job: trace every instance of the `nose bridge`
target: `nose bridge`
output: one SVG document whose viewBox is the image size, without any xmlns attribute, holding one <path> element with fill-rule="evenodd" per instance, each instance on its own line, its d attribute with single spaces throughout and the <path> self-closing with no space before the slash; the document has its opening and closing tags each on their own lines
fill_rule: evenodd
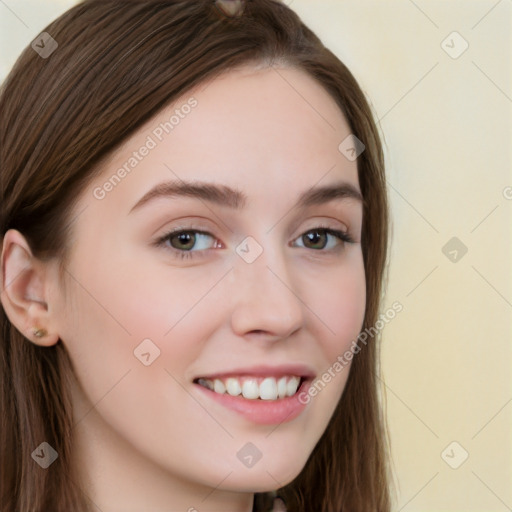
<svg viewBox="0 0 512 512">
<path fill-rule="evenodd" d="M 263 243 L 259 243 L 249 237 L 237 247 L 238 256 L 235 260 L 234 267 L 234 276 L 236 291 L 234 295 L 235 300 L 232 319 L 233 329 L 241 335 L 250 331 L 262 331 L 281 337 L 286 337 L 300 327 L 304 319 L 303 304 L 296 294 L 294 276 L 287 259 L 285 250 L 270 236 L 266 236 Z"/>
</svg>

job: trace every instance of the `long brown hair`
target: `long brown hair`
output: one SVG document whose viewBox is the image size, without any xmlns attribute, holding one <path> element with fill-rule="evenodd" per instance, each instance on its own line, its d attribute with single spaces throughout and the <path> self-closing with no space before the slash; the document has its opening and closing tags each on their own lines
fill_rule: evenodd
<svg viewBox="0 0 512 512">
<path fill-rule="evenodd" d="M 101 168 L 99 163 L 152 116 L 190 89 L 230 69 L 249 63 L 262 63 L 269 66 L 277 62 L 301 69 L 318 81 L 338 104 L 355 136 L 367 147 L 358 159 L 359 182 L 364 199 L 362 246 L 366 276 L 367 300 L 363 330 L 377 322 L 384 278 L 388 235 L 388 215 L 382 147 L 368 102 L 350 71 L 288 7 L 276 0 L 246 0 L 242 15 L 227 15 L 211 0 L 86 0 L 65 13 L 43 30 L 58 42 L 58 48 L 45 59 L 29 46 L 22 53 L 0 89 L 0 177 L 1 193 L 0 232 L 2 237 L 9 228 L 17 229 L 27 238 L 35 258 L 58 258 L 63 266 L 70 251 L 71 213 L 76 199 Z M 71 407 L 68 385 L 72 366 L 62 341 L 51 347 L 41 347 L 27 340 L 7 319 L 4 309 L 0 307 L 0 512 L 86 512 L 90 507 L 74 476 Z M 354 358 L 344 393 L 328 426 L 301 473 L 293 482 L 278 490 L 290 512 L 390 512 L 387 436 L 378 394 L 378 348 L 374 336 Z M 40 468 L 31 458 L 32 451 L 45 440 L 60 456 L 46 471 Z M 256 494 L 254 511 L 267 510 L 268 493 Z"/>
</svg>

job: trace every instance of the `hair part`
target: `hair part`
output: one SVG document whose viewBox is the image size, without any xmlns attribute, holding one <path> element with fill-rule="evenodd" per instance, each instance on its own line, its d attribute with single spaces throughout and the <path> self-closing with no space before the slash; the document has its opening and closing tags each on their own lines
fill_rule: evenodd
<svg viewBox="0 0 512 512">
<path fill-rule="evenodd" d="M 36 258 L 58 260 L 62 277 L 71 251 L 76 201 L 102 169 L 102 163 L 121 143 L 165 107 L 193 88 L 235 68 L 249 64 L 267 67 L 277 64 L 295 67 L 312 76 L 335 100 L 353 132 L 367 147 L 358 158 L 359 185 L 365 201 L 361 242 L 366 278 L 366 309 L 362 330 L 376 323 L 381 297 L 388 242 L 388 211 L 382 147 L 368 102 L 350 71 L 288 7 L 276 0 L 247 0 L 242 16 L 223 16 L 212 0 L 86 0 L 64 13 L 45 29 L 60 46 L 44 60 L 28 45 L 0 88 L 0 234 L 12 228 L 24 233 Z M 73 376 L 72 365 L 62 341 L 46 349 L 29 342 L 10 322 L 0 307 L 0 512 L 89 511 L 90 505 L 78 483 L 73 462 L 70 380 Z M 286 502 L 289 512 L 390 511 L 390 505 L 385 423 L 377 394 L 378 346 L 373 338 L 353 360 L 346 387 L 328 426 L 299 476 L 277 492 Z M 32 451 L 44 440 L 55 448 L 60 457 L 45 471 L 31 459 Z M 268 509 L 270 493 L 260 493 L 255 496 L 254 512 Z"/>
</svg>

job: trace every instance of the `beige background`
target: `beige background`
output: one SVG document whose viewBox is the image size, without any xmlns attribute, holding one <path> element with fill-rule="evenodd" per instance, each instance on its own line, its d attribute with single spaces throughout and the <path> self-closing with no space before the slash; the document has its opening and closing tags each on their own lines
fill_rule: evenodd
<svg viewBox="0 0 512 512">
<path fill-rule="evenodd" d="M 512 275 L 511 253 L 512 181 L 511 164 L 512 114 L 512 0 L 433 1 L 421 0 L 366 1 L 286 0 L 350 68 L 369 97 L 385 137 L 389 188 L 393 220 L 393 234 L 386 308 L 398 299 L 405 309 L 383 329 L 383 378 L 392 444 L 392 454 L 398 489 L 394 510 L 408 512 L 500 512 L 512 509 L 512 387 L 511 383 Z M 76 2 L 63 0 L 0 0 L 0 81 L 4 78 L 20 51 L 56 16 Z M 460 246 L 442 247 L 455 236 Z M 469 456 L 456 470 L 461 461 L 466 451 Z M 458 57 L 466 43 L 470 46 Z M 468 251 L 462 255 L 462 243 Z"/>
</svg>

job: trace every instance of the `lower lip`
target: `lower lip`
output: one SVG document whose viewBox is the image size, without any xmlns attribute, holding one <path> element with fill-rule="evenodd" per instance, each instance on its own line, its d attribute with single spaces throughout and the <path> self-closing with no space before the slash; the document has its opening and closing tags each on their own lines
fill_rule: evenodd
<svg viewBox="0 0 512 512">
<path fill-rule="evenodd" d="M 307 404 L 301 403 L 298 398 L 300 393 L 307 393 L 311 380 L 305 380 L 293 396 L 275 400 L 249 399 L 244 398 L 240 395 L 235 397 L 228 394 L 220 394 L 206 388 L 198 384 L 194 384 L 207 396 L 228 408 L 240 414 L 255 424 L 270 425 L 285 423 L 293 420 L 304 410 Z"/>
</svg>

